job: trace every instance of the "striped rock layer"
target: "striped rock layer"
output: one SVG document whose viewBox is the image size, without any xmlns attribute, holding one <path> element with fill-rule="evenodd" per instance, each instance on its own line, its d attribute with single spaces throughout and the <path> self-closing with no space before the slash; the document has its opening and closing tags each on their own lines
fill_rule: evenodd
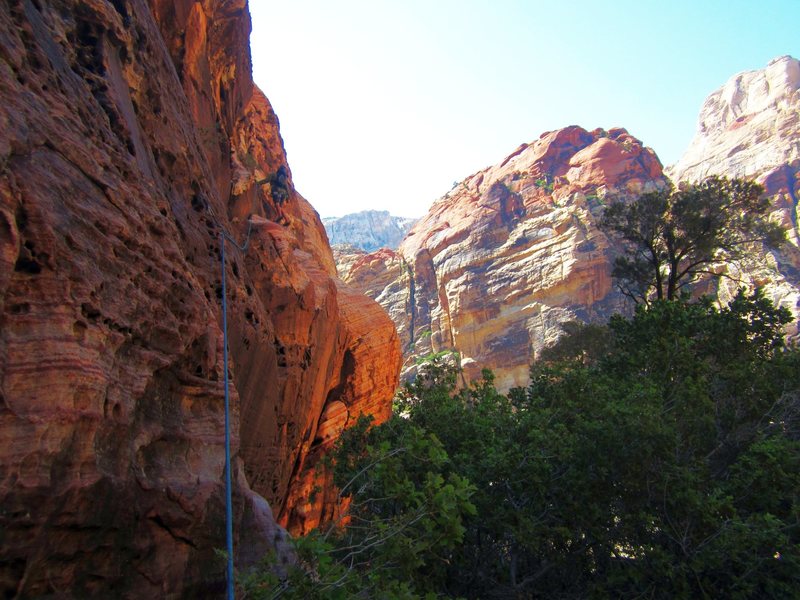
<svg viewBox="0 0 800 600">
<path fill-rule="evenodd" d="M 336 493 L 325 488 L 313 505 L 308 502 L 319 453 L 361 412 L 388 417 L 401 356 L 395 328 L 377 304 L 336 280 L 333 258 L 317 213 L 294 189 L 273 110 L 252 81 L 249 48 L 250 19 L 245 0 L 7 0 L 0 9 L 0 530 L 0 593 L 5 597 L 95 597 L 112 598 L 211 597 L 224 586 L 224 566 L 214 554 L 225 542 L 220 233 L 223 228 L 242 243 L 251 231 L 247 253 L 229 246 L 227 268 L 236 561 L 243 567 L 273 548 L 288 561 L 283 525 L 300 531 L 335 512 Z"/>
</svg>

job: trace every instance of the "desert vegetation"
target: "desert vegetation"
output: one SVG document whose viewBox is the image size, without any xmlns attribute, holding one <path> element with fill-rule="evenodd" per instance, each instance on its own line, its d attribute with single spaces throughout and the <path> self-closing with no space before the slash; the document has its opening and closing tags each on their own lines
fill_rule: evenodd
<svg viewBox="0 0 800 600">
<path fill-rule="evenodd" d="M 437 356 L 425 365 L 417 379 L 397 393 L 395 417 L 374 428 L 364 419 L 341 438 L 329 465 L 343 494 L 351 498 L 350 519 L 296 541 L 301 561 L 283 580 L 265 570 L 246 579 L 247 597 L 325 598 L 368 597 L 407 598 L 446 597 L 481 598 L 766 598 L 795 598 L 800 564 L 798 497 L 800 486 L 800 351 L 785 344 L 782 329 L 791 317 L 758 293 L 740 293 L 727 307 L 716 308 L 710 300 L 658 300 L 639 306 L 632 318 L 615 317 L 605 326 L 568 325 L 561 341 L 532 366 L 530 385 L 504 395 L 496 392 L 489 370 L 467 389 L 456 390 L 457 367 Z"/>
<path fill-rule="evenodd" d="M 325 465 L 350 503 L 346 518 L 297 541 L 298 564 L 279 576 L 267 564 L 241 581 L 248 598 L 289 598 L 793 598 L 800 583 L 800 351 L 783 339 L 791 313 L 772 304 L 760 291 L 742 291 L 722 308 L 707 297 L 691 298 L 685 289 L 714 263 L 737 258 L 753 244 L 780 244 L 784 236 L 766 217 L 768 207 L 758 185 L 715 177 L 697 185 L 651 192 L 628 204 L 610 203 L 601 224 L 622 243 L 613 272 L 622 290 L 638 304 L 632 317 L 614 316 L 606 325 L 565 323 L 563 336 L 531 365 L 529 386 L 500 394 L 489 370 L 464 389 L 457 364 L 441 352 L 424 358 L 417 378 L 397 392 L 393 418 L 376 427 L 365 417 L 343 434 Z"/>
</svg>

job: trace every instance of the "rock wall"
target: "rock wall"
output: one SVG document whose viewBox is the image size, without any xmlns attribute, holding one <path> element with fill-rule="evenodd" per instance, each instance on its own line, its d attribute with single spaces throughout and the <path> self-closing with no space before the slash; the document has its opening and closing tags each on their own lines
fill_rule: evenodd
<svg viewBox="0 0 800 600">
<path fill-rule="evenodd" d="M 494 369 L 500 390 L 527 384 L 529 364 L 539 351 L 560 335 L 560 323 L 572 319 L 604 321 L 614 312 L 628 307 L 611 282 L 609 242 L 594 222 L 607 197 L 624 198 L 664 184 L 661 165 L 653 151 L 621 129 L 587 131 L 579 127 L 570 127 L 545 134 L 532 143 L 523 145 L 497 165 L 472 175 L 435 203 L 427 214 L 413 227 L 395 254 L 386 251 L 360 256 L 338 256 L 343 278 L 380 302 L 394 319 L 407 355 L 404 372 L 411 376 L 418 360 L 446 349 L 458 350 L 467 379 L 479 377 L 482 366 Z"/>
<path fill-rule="evenodd" d="M 285 534 L 272 517 L 299 531 L 332 511 L 333 494 L 323 494 L 315 510 L 307 510 L 305 497 L 320 448 L 361 411 L 387 416 L 401 355 L 393 325 L 376 304 L 340 285 L 320 218 L 294 189 L 273 110 L 252 83 L 248 48 L 249 16 L 245 0 L 112 0 L 8 0 L 0 9 L 0 437 L 0 589 L 5 597 L 212 597 L 224 587 L 224 571 L 213 550 L 224 547 L 220 229 L 224 228 L 242 242 L 251 230 L 248 252 L 236 252 L 229 244 L 227 266 L 233 422 L 235 543 L 240 567 L 274 547 L 285 557 Z"/>
<path fill-rule="evenodd" d="M 775 167 L 800 159 L 800 61 L 788 56 L 773 59 L 764 69 L 744 72 L 734 75 L 720 88 L 707 97 L 700 110 L 695 136 L 677 163 L 665 170 L 674 181 L 698 181 L 710 175 L 726 174 L 739 177 L 758 176 Z"/>
<path fill-rule="evenodd" d="M 674 181 L 698 181 L 709 175 L 752 178 L 761 183 L 773 200 L 772 218 L 781 223 L 787 233 L 788 243 L 780 250 L 768 250 L 763 260 L 723 267 L 732 278 L 723 279 L 714 290 L 723 301 L 728 300 L 741 284 L 762 286 L 775 303 L 789 308 L 800 319 L 800 232 L 798 226 L 800 187 L 800 62 L 788 55 L 772 60 L 764 69 L 740 73 L 732 77 L 718 90 L 709 95 L 701 108 L 695 137 L 679 161 L 666 170 Z M 790 334 L 796 335 L 799 326 L 796 322 L 789 327 Z"/>
<path fill-rule="evenodd" d="M 605 321 L 611 313 L 631 308 L 616 292 L 610 278 L 610 258 L 613 252 L 605 235 L 596 228 L 595 218 L 607 197 L 623 198 L 664 183 L 661 165 L 654 153 L 621 129 L 587 131 L 574 127 L 544 134 L 538 141 L 523 145 L 497 165 L 469 177 L 435 203 L 395 251 L 369 253 L 337 249 L 336 260 L 343 278 L 383 305 L 396 324 L 406 355 L 404 376 L 413 376 L 417 361 L 451 348 L 458 351 L 468 379 L 477 377 L 482 366 L 495 370 L 500 389 L 526 384 L 530 359 L 560 334 L 560 323 L 570 319 Z M 740 286 L 761 286 L 776 304 L 786 307 L 800 318 L 800 235 L 798 228 L 800 185 L 800 62 L 788 56 L 774 59 L 765 69 L 737 74 L 707 99 L 701 109 L 697 134 L 681 160 L 665 171 L 675 181 L 698 181 L 711 174 L 757 179 L 773 199 L 772 217 L 784 226 L 789 242 L 780 250 L 771 249 L 735 264 L 717 265 L 716 269 L 729 277 L 699 283 L 696 292 L 714 294 L 724 303 L 730 301 Z M 788 327 L 789 335 L 797 335 L 798 321 Z"/>
</svg>

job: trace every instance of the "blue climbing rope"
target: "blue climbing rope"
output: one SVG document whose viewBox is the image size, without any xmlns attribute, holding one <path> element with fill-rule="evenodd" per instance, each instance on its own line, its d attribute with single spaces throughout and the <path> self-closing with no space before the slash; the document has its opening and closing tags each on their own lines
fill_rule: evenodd
<svg viewBox="0 0 800 600">
<path fill-rule="evenodd" d="M 226 286 L 225 233 L 222 229 L 220 234 L 221 242 L 222 295 L 223 347 L 224 408 L 225 452 L 226 519 L 227 582 L 227 600 L 234 600 L 233 542 L 232 502 L 230 436 L 228 364 L 227 313 Z"/>
<path fill-rule="evenodd" d="M 230 413 L 228 367 L 227 301 L 225 243 L 227 238 L 239 251 L 246 252 L 249 244 L 252 227 L 252 221 L 250 221 L 245 242 L 241 247 L 218 223 L 220 230 L 220 240 L 222 299 L 223 358 L 224 404 L 225 458 L 226 528 L 227 578 L 227 600 L 234 600 L 234 571 L 232 501 L 230 436 Z"/>
</svg>

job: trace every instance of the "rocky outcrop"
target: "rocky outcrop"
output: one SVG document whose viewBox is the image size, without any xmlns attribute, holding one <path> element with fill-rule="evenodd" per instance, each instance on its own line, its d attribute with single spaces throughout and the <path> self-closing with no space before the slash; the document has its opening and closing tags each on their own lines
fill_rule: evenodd
<svg viewBox="0 0 800 600">
<path fill-rule="evenodd" d="M 771 61 L 765 69 L 737 74 L 707 98 L 701 109 L 696 134 L 683 156 L 666 170 L 675 181 L 698 181 L 709 175 L 752 178 L 762 184 L 773 201 L 772 218 L 781 223 L 787 232 L 788 243 L 778 251 L 768 249 L 764 260 L 721 266 L 731 277 L 721 280 L 715 291 L 723 301 L 729 299 L 741 284 L 761 286 L 773 301 L 792 310 L 796 318 L 800 317 L 800 235 L 798 231 L 800 177 L 800 61 L 784 55 Z M 790 334 L 797 333 L 797 321 L 790 328 Z"/>
<path fill-rule="evenodd" d="M 352 286 L 379 303 L 386 311 L 394 323 L 401 340 L 406 342 L 405 351 L 413 350 L 412 338 L 419 337 L 412 333 L 415 329 L 414 317 L 417 311 L 415 304 L 415 278 L 407 261 L 399 253 L 386 248 L 370 253 L 352 248 L 334 247 L 334 254 L 337 265 L 345 281 Z"/>
<path fill-rule="evenodd" d="M 695 135 L 689 146 L 677 163 L 665 170 L 674 181 L 698 181 L 710 175 L 724 175 L 740 177 L 755 177 L 781 165 L 800 160 L 800 61 L 787 55 L 772 60 L 765 69 L 743 72 L 733 76 L 718 90 L 709 95 L 701 108 Z"/>
<path fill-rule="evenodd" d="M 418 359 L 452 348 L 458 351 L 468 379 L 478 377 L 483 366 L 494 369 L 500 390 L 527 383 L 530 360 L 561 333 L 559 324 L 567 320 L 606 320 L 611 313 L 628 308 L 611 282 L 609 240 L 596 228 L 596 218 L 607 198 L 624 198 L 664 184 L 661 165 L 655 154 L 623 129 L 587 131 L 577 126 L 543 134 L 534 143 L 524 144 L 499 164 L 472 175 L 439 200 L 408 234 L 396 253 L 381 252 L 362 256 L 338 255 L 343 278 L 379 301 L 393 317 L 407 352 L 405 373 L 412 374 Z"/>
<path fill-rule="evenodd" d="M 344 279 L 379 301 L 394 319 L 406 351 L 405 376 L 413 376 L 417 361 L 450 348 L 459 351 L 468 378 L 477 377 L 482 366 L 496 370 L 500 389 L 527 383 L 528 364 L 538 351 L 559 336 L 561 322 L 572 319 L 604 321 L 612 311 L 630 309 L 615 292 L 609 276 L 610 241 L 596 228 L 595 219 L 607 197 L 623 198 L 664 183 L 660 163 L 652 152 L 621 129 L 589 132 L 575 127 L 545 134 L 534 143 L 522 145 L 504 161 L 465 180 L 433 205 L 428 214 L 415 225 L 395 253 L 372 253 L 337 248 L 336 259 Z M 700 180 L 711 174 L 757 179 L 773 199 L 773 218 L 783 224 L 790 243 L 736 264 L 718 265 L 715 270 L 729 277 L 702 282 L 695 291 L 716 294 L 723 303 L 729 301 L 741 285 L 761 286 L 774 301 L 800 315 L 800 261 L 798 225 L 800 182 L 800 62 L 790 57 L 780 57 L 761 71 L 738 74 L 706 100 L 701 112 L 697 135 L 682 159 L 667 171 L 675 181 Z M 790 336 L 797 333 L 797 321 L 789 329 Z"/>
<path fill-rule="evenodd" d="M 342 217 L 329 217 L 322 220 L 332 246 L 351 246 L 369 252 L 382 248 L 396 249 L 399 244 L 416 221 L 416 219 L 393 216 L 387 211 L 379 211 L 370 210 L 346 215 Z"/>
<path fill-rule="evenodd" d="M 320 450 L 360 411 L 386 417 L 400 359 L 398 340 L 391 323 L 376 304 L 340 285 L 322 225 L 310 205 L 294 190 L 273 110 L 251 81 L 248 47 L 249 17 L 245 0 L 178 1 L 102 0 L 71 2 L 9 0 L 0 11 L 0 332 L 0 589 L 5 597 L 212 597 L 224 584 L 224 572 L 213 551 L 224 546 L 222 369 L 220 231 L 225 229 L 241 242 L 249 237 L 248 252 L 230 251 L 227 267 L 233 428 L 235 544 L 240 567 L 275 547 L 282 556 L 285 535 L 271 515 L 299 530 L 331 512 L 335 495 L 324 489 L 314 510 L 308 510 L 306 494 Z"/>
</svg>

